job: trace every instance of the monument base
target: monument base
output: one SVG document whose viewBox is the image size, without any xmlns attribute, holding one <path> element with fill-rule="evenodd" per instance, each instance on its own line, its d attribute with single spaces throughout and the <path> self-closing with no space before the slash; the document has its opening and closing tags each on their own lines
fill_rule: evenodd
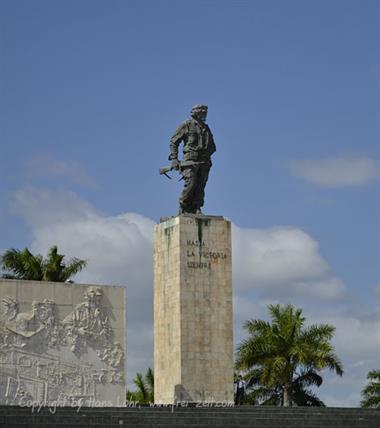
<svg viewBox="0 0 380 428">
<path fill-rule="evenodd" d="M 232 331 L 232 290 L 231 267 L 231 223 L 222 217 L 185 214 L 165 220 L 155 227 L 154 236 L 154 361 L 155 383 L 155 402 L 169 404 L 183 401 L 190 402 L 233 402 L 233 354 Z"/>
</svg>

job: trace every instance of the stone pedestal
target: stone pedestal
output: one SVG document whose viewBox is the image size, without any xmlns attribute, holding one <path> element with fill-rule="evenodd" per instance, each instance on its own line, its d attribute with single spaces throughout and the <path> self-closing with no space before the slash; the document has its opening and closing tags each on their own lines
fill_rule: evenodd
<svg viewBox="0 0 380 428">
<path fill-rule="evenodd" d="M 233 402 L 233 361 L 231 251 L 231 223 L 222 217 L 211 216 L 182 215 L 169 219 L 155 226 L 154 237 L 154 351 L 155 403 L 198 402 Z"/>
</svg>

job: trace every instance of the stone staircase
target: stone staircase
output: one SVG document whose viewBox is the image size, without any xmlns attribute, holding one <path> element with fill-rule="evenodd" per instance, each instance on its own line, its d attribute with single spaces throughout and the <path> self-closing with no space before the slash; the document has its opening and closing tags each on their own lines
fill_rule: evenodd
<svg viewBox="0 0 380 428">
<path fill-rule="evenodd" d="M 76 408 L 57 408 L 53 415 L 54 409 L 44 408 L 32 412 L 32 408 L 12 406 L 0 406 L 0 428 L 48 428 L 52 427 L 71 428 L 87 428 L 91 427 L 106 428 L 221 428 L 373 428 L 380 428 L 380 409 L 340 408 L 290 408 L 245 406 L 230 408 L 182 408 L 178 407 L 152 408 L 147 407 L 135 408 L 81 408 L 78 413 Z"/>
</svg>

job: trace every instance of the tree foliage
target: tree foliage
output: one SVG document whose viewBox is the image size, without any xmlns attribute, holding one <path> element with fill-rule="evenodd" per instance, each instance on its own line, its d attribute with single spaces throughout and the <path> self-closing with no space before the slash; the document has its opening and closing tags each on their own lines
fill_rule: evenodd
<svg viewBox="0 0 380 428">
<path fill-rule="evenodd" d="M 380 408 L 380 370 L 373 370 L 367 373 L 367 377 L 368 383 L 362 391 L 362 396 L 363 398 L 361 402 L 361 406 L 367 408 Z"/>
<path fill-rule="evenodd" d="M 283 388 L 278 384 L 270 386 L 262 385 L 261 383 L 262 369 L 254 369 L 245 376 L 248 380 L 247 387 L 248 391 L 245 401 L 247 404 L 258 405 L 272 405 L 279 406 L 283 405 Z M 309 406 L 324 407 L 325 405 L 314 393 L 311 388 L 315 386 L 318 387 L 322 384 L 323 379 L 319 374 L 312 370 L 310 370 L 295 374 L 291 386 L 290 393 L 292 404 L 299 406 Z"/>
<path fill-rule="evenodd" d="M 325 368 L 335 371 L 337 375 L 342 376 L 343 368 L 339 359 L 335 353 L 331 341 L 335 328 L 326 324 L 313 325 L 305 327 L 305 319 L 302 315 L 302 310 L 295 308 L 291 305 L 268 305 L 271 322 L 256 319 L 252 319 L 246 322 L 244 326 L 248 333 L 248 338 L 240 343 L 237 349 L 236 368 L 246 372 L 245 377 L 249 380 L 248 385 L 251 389 L 247 399 L 260 404 L 268 404 L 288 406 L 292 405 L 317 406 L 324 406 L 323 402 L 312 392 L 312 387 L 319 387 L 323 381 L 318 372 Z"/>
<path fill-rule="evenodd" d="M 127 391 L 127 401 L 135 401 L 141 404 L 148 404 L 154 402 L 154 374 L 152 369 L 149 367 L 144 377 L 141 373 L 136 373 L 136 376 L 133 381 L 138 390 L 134 391 Z"/>
<path fill-rule="evenodd" d="M 64 259 L 64 255 L 58 254 L 57 246 L 52 246 L 50 249 L 46 258 L 39 254 L 35 255 L 30 252 L 26 247 L 24 250 L 18 250 L 13 248 L 4 252 L 0 259 L 4 273 L 2 278 L 27 280 L 46 281 L 65 282 L 85 267 L 87 263 L 85 260 L 74 258 L 65 263 Z"/>
</svg>

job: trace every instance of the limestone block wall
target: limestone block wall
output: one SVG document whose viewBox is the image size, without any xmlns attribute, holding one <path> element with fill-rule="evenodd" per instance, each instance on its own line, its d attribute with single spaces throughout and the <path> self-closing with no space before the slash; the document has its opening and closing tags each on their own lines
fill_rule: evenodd
<svg viewBox="0 0 380 428">
<path fill-rule="evenodd" d="M 154 239 L 154 336 L 155 402 L 170 403 L 181 401 L 211 401 L 233 401 L 233 359 L 232 326 L 231 224 L 222 217 L 209 216 L 181 215 L 156 225 Z"/>
<path fill-rule="evenodd" d="M 33 401 L 50 405 L 55 403 L 59 406 L 76 404 L 86 406 L 125 406 L 125 367 L 125 291 L 123 287 L 100 286 L 47 282 L 8 280 L 0 279 L 0 404 L 23 405 Z"/>
</svg>

